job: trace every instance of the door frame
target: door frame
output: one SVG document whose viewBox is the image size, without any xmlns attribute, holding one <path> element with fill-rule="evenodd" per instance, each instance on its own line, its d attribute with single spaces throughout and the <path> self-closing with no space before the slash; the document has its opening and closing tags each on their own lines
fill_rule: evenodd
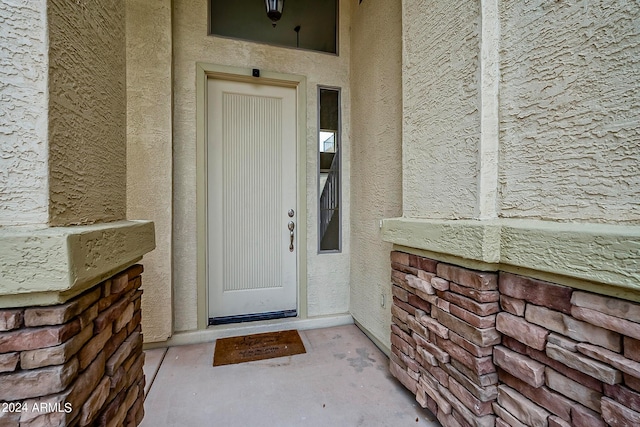
<svg viewBox="0 0 640 427">
<path fill-rule="evenodd" d="M 297 294 L 298 318 L 307 318 L 307 202 L 306 167 L 307 149 L 306 145 L 307 127 L 306 101 L 307 97 L 306 86 L 306 77 L 298 75 L 278 73 L 260 70 L 260 77 L 253 77 L 253 68 L 233 67 L 207 63 L 196 62 L 196 203 L 197 257 L 197 329 L 207 329 L 209 316 L 208 297 L 208 262 L 207 197 L 208 192 L 207 155 L 207 82 L 209 78 L 295 88 L 297 96 L 297 212 L 297 281 L 298 285 Z"/>
</svg>

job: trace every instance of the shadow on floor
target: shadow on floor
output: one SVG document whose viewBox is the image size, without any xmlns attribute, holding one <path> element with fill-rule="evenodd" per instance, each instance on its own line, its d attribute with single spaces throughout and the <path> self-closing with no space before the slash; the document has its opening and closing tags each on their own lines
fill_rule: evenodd
<svg viewBox="0 0 640 427">
<path fill-rule="evenodd" d="M 243 426 L 390 426 L 440 426 L 431 413 L 417 405 L 415 398 L 389 374 L 387 357 L 354 325 L 299 331 L 308 353 L 292 356 L 234 365 L 213 367 L 212 362 L 215 343 L 209 343 L 146 351 L 145 373 L 149 389 L 145 405 L 145 417 L 141 426 L 222 426 L 226 427 Z"/>
</svg>

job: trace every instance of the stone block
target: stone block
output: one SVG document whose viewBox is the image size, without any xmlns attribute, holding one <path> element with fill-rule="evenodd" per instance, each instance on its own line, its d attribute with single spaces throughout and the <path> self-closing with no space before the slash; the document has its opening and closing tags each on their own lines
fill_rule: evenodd
<svg viewBox="0 0 640 427">
<path fill-rule="evenodd" d="M 526 304 L 525 300 L 513 298 L 505 295 L 500 295 L 500 304 L 503 310 L 509 313 L 520 317 L 524 316 Z"/>
<path fill-rule="evenodd" d="M 438 359 L 431 353 L 421 346 L 416 347 L 416 360 L 423 366 L 431 365 L 432 366 L 438 366 Z"/>
<path fill-rule="evenodd" d="M 459 335 L 464 338 L 480 346 L 488 346 L 500 343 L 501 336 L 495 328 L 477 328 L 456 317 L 437 308 L 433 308 L 432 314 L 440 323 Z"/>
<path fill-rule="evenodd" d="M 450 357 L 448 353 L 444 350 L 440 348 L 436 345 L 428 341 L 423 339 L 416 336 L 416 343 L 418 347 L 431 354 L 437 360 L 442 363 L 447 363 L 450 361 Z"/>
<path fill-rule="evenodd" d="M 398 306 L 394 304 L 391 307 L 391 314 L 401 320 L 402 322 L 407 323 L 407 319 L 410 314 L 406 311 L 402 309 Z"/>
<path fill-rule="evenodd" d="M 453 304 L 447 302 L 448 306 L 448 310 L 442 310 L 448 312 L 454 316 L 477 328 L 495 328 L 496 320 L 496 315 L 483 316 L 479 316 L 471 312 L 457 306 Z"/>
<path fill-rule="evenodd" d="M 430 365 L 434 366 L 438 366 L 438 361 L 444 363 L 449 363 L 449 355 L 447 352 L 443 351 L 436 346 L 428 342 L 418 345 L 418 352 L 423 355 L 423 358 L 428 361 Z"/>
<path fill-rule="evenodd" d="M 581 342 L 587 342 L 604 347 L 617 352 L 621 352 L 621 336 L 617 333 L 579 320 L 565 314 L 542 307 L 529 304 L 526 308 L 525 319 L 530 322 L 538 325 Z"/>
<path fill-rule="evenodd" d="M 602 419 L 599 413 L 587 408 L 581 404 L 575 403 L 571 409 L 571 419 L 573 427 L 607 427 L 606 423 Z"/>
<path fill-rule="evenodd" d="M 392 269 L 406 274 L 408 275 L 412 275 L 417 276 L 419 270 L 416 268 L 397 263 L 392 263 L 391 265 Z"/>
<path fill-rule="evenodd" d="M 141 324 L 142 316 L 141 310 L 139 309 L 137 310 L 136 310 L 133 316 L 133 317 L 127 327 L 127 333 L 130 334 Z"/>
<path fill-rule="evenodd" d="M 496 402 L 494 402 L 492 406 L 495 413 L 499 418 L 496 421 L 496 427 L 504 425 L 507 427 L 529 427 L 518 420 L 515 416 L 510 413 Z M 500 419 L 501 423 L 497 423 Z"/>
<path fill-rule="evenodd" d="M 135 348 L 142 344 L 142 337 L 139 333 L 135 332 L 125 340 L 122 344 L 107 361 L 105 368 L 107 375 L 113 375 L 113 374 L 131 354 Z"/>
<path fill-rule="evenodd" d="M 496 324 L 496 329 L 500 332 L 517 340 L 537 350 L 544 350 L 546 343 L 546 339 L 549 333 L 546 329 L 529 322 L 522 318 L 503 312 L 497 315 Z"/>
<path fill-rule="evenodd" d="M 542 306 L 568 314 L 570 313 L 571 305 L 572 288 L 567 287 L 527 277 L 501 271 L 499 281 L 499 289 L 501 293 L 510 297 L 527 301 L 537 305 Z"/>
<path fill-rule="evenodd" d="M 418 309 L 422 310 L 426 313 L 430 313 L 431 309 L 431 303 L 420 298 L 414 294 L 409 293 L 408 298 L 408 303 L 414 307 Z"/>
<path fill-rule="evenodd" d="M 495 273 L 484 272 L 472 270 L 444 263 L 438 263 L 436 271 L 437 275 L 440 277 L 466 287 L 484 291 L 498 289 L 498 275 Z"/>
<path fill-rule="evenodd" d="M 433 383 L 430 384 L 424 377 L 419 380 L 418 386 L 421 392 L 425 394 L 435 401 L 438 407 L 438 410 L 445 414 L 450 414 L 452 408 L 449 402 L 442 397 L 437 388 L 433 386 Z"/>
<path fill-rule="evenodd" d="M 110 385 L 110 381 L 108 377 L 104 377 L 81 408 L 79 426 L 85 426 L 90 424 L 102 409 L 109 393 Z"/>
<path fill-rule="evenodd" d="M 392 251 L 390 256 L 391 258 L 391 262 L 401 264 L 407 266 L 411 265 L 410 264 L 410 260 L 409 262 L 410 255 L 407 253 L 396 251 Z"/>
<path fill-rule="evenodd" d="M 624 386 L 620 385 L 612 385 L 604 384 L 604 391 L 605 395 L 633 410 L 640 412 L 640 393 L 634 391 Z"/>
<path fill-rule="evenodd" d="M 634 302 L 592 293 L 579 291 L 574 291 L 572 297 L 571 301 L 574 306 L 593 310 L 608 315 L 634 322 L 640 323 L 640 304 Z"/>
<path fill-rule="evenodd" d="M 133 317 L 134 311 L 134 304 L 131 302 L 125 309 L 123 313 L 115 320 L 114 325 L 114 333 L 118 332 L 127 326 L 131 321 Z"/>
<path fill-rule="evenodd" d="M 496 346 L 494 349 L 494 363 L 503 369 L 507 372 L 535 388 L 540 387 L 545 384 L 545 365 L 519 353 L 514 352 L 502 346 Z"/>
<path fill-rule="evenodd" d="M 544 386 L 535 388 L 505 371 L 500 368 L 499 373 L 500 382 L 505 384 L 550 412 L 567 420 L 570 420 L 570 411 L 575 402 L 555 392 Z"/>
<path fill-rule="evenodd" d="M 548 426 L 551 427 L 572 427 L 572 426 L 569 421 L 567 421 L 557 416 L 553 415 L 549 417 L 548 422 Z"/>
<path fill-rule="evenodd" d="M 108 328 L 112 328 L 113 322 L 117 320 L 122 314 L 129 304 L 130 302 L 128 298 L 123 298 L 116 302 L 110 307 L 101 312 L 98 316 L 94 321 L 94 332 L 99 333 Z"/>
<path fill-rule="evenodd" d="M 435 295 L 435 289 L 431 286 L 430 279 L 426 280 L 413 275 L 407 275 L 406 278 L 407 284 L 412 288 L 416 289 L 417 291 L 421 291 L 429 295 Z"/>
<path fill-rule="evenodd" d="M 468 391 L 481 401 L 484 402 L 491 402 L 497 398 L 497 385 L 480 386 L 471 380 L 465 375 L 451 364 L 445 364 L 446 372 L 465 388 Z"/>
<path fill-rule="evenodd" d="M 394 298 L 393 299 L 393 305 L 405 311 L 410 315 L 415 316 L 415 313 L 417 309 L 413 306 L 398 299 Z"/>
<path fill-rule="evenodd" d="M 125 273 L 119 274 L 111 278 L 111 289 L 110 294 L 118 294 L 122 292 L 126 289 L 129 284 L 129 278 L 125 271 Z"/>
<path fill-rule="evenodd" d="M 634 376 L 630 375 L 626 373 L 623 373 L 623 376 L 624 384 L 631 389 L 637 392 L 640 392 L 640 379 Z"/>
<path fill-rule="evenodd" d="M 125 271 L 128 276 L 129 281 L 130 281 L 136 278 L 141 275 L 144 271 L 144 266 L 140 264 L 136 264 L 130 267 Z"/>
<path fill-rule="evenodd" d="M 461 417 L 457 419 L 462 425 L 467 424 L 474 427 L 494 427 L 495 423 L 495 416 L 491 415 L 477 416 L 471 411 L 456 397 L 445 387 L 439 384 L 438 390 L 443 397 L 448 401 L 449 401 L 452 407 L 452 414 L 458 413 Z"/>
<path fill-rule="evenodd" d="M 548 343 L 550 343 L 572 352 L 577 352 L 577 342 L 560 334 L 550 333 L 547 339 Z"/>
<path fill-rule="evenodd" d="M 111 356 L 124 341 L 130 334 L 127 329 L 123 329 L 116 334 L 111 336 L 105 345 L 103 350 L 107 359 Z"/>
<path fill-rule="evenodd" d="M 20 355 L 20 363 L 22 369 L 33 369 L 46 366 L 64 364 L 74 356 L 93 335 L 93 328 L 91 324 L 90 326 L 85 328 L 79 333 L 64 343 L 56 346 L 39 349 L 23 351 Z"/>
<path fill-rule="evenodd" d="M 59 325 L 67 322 L 81 313 L 99 299 L 101 295 L 101 289 L 97 287 L 70 301 L 64 304 L 52 306 L 48 306 L 27 308 L 24 313 L 24 322 L 26 327 L 33 327 L 47 325 Z"/>
<path fill-rule="evenodd" d="M 421 270 L 433 273 L 436 273 L 438 261 L 431 259 L 423 257 L 419 257 L 419 264 L 418 268 Z"/>
<path fill-rule="evenodd" d="M 425 367 L 420 370 L 421 374 L 424 375 L 429 374 L 436 379 L 438 383 L 446 386 L 448 383 L 449 376 L 448 372 L 443 369 L 439 366 L 426 365 Z M 445 366 L 447 365 L 442 365 Z"/>
<path fill-rule="evenodd" d="M 397 286 L 398 286 L 408 291 L 412 291 L 412 290 L 408 285 L 406 282 L 406 276 L 407 274 L 398 270 L 394 269 L 393 269 L 391 273 L 391 282 Z M 392 266 L 393 268 L 393 263 Z"/>
<path fill-rule="evenodd" d="M 416 276 L 421 279 L 427 281 L 431 286 L 431 282 L 433 278 L 438 277 L 433 273 L 421 270 L 418 270 Z"/>
<path fill-rule="evenodd" d="M 479 358 L 475 357 L 461 347 L 451 342 L 450 340 L 438 339 L 437 342 L 438 347 L 444 350 L 449 354 L 451 358 L 456 360 L 473 372 L 472 376 L 481 376 L 486 374 L 495 372 L 495 366 L 490 356 Z"/>
<path fill-rule="evenodd" d="M 547 356 L 545 352 L 536 350 L 526 346 L 507 336 L 503 336 L 503 345 L 522 354 L 525 354 L 531 358 L 548 366 L 575 381 L 598 392 L 602 393 L 602 382 L 581 372 L 567 366 Z M 516 343 L 523 347 L 523 349 L 517 348 L 519 347 L 512 344 Z"/>
<path fill-rule="evenodd" d="M 461 347 L 476 357 L 482 357 L 489 356 L 493 354 L 493 346 L 479 346 L 465 339 L 459 335 L 453 332 L 449 331 L 449 339 L 454 343 Z"/>
<path fill-rule="evenodd" d="M 624 356 L 629 359 L 631 359 L 637 362 L 640 362 L 640 340 L 634 339 L 624 335 L 623 340 Z"/>
<path fill-rule="evenodd" d="M 602 417 L 606 423 L 613 427 L 635 427 L 640 426 L 640 413 L 632 410 L 607 397 L 602 397 Z"/>
<path fill-rule="evenodd" d="M 607 365 L 594 360 L 579 353 L 576 353 L 550 343 L 548 343 L 546 349 L 546 353 L 549 357 L 599 380 L 606 384 L 616 384 L 622 382 L 622 376 L 621 372 Z"/>
<path fill-rule="evenodd" d="M 640 324 L 635 322 L 630 321 L 599 312 L 591 309 L 578 307 L 572 307 L 571 313 L 573 317 L 584 321 L 593 325 L 617 332 L 624 335 L 629 336 L 636 339 L 640 339 Z"/>
<path fill-rule="evenodd" d="M 412 358 L 415 358 L 415 349 L 397 335 L 393 334 L 391 336 L 391 341 L 392 345 L 394 345 L 403 353 L 407 355 Z"/>
<path fill-rule="evenodd" d="M 104 347 L 112 335 L 112 330 L 113 329 L 109 328 L 104 330 L 86 343 L 83 348 L 79 351 L 78 356 L 79 361 L 80 365 L 80 369 L 82 370 L 91 363 Z"/>
<path fill-rule="evenodd" d="M 19 328 L 23 325 L 23 318 L 24 310 L 20 309 L 0 309 L 0 332 L 8 331 Z"/>
<path fill-rule="evenodd" d="M 438 420 L 442 423 L 443 426 L 452 427 L 471 427 L 467 422 L 463 420 L 461 421 L 462 417 L 458 414 L 457 414 L 455 410 L 452 410 L 451 414 L 443 414 L 439 412 L 437 416 Z"/>
<path fill-rule="evenodd" d="M 437 293 L 438 297 L 442 298 L 479 316 L 486 316 L 498 313 L 500 310 L 499 302 L 480 303 L 464 296 L 455 293 L 438 291 Z"/>
<path fill-rule="evenodd" d="M 58 345 L 64 342 L 76 334 L 80 331 L 80 322 L 76 320 L 63 325 L 39 327 L 37 328 L 25 328 L 11 331 L 0 334 L 0 353 L 6 353 L 16 351 L 30 350 Z"/>
<path fill-rule="evenodd" d="M 93 326 L 92 324 L 99 312 L 99 303 L 95 303 L 79 315 L 79 319 L 82 330 L 83 329 L 90 325 Z"/>
<path fill-rule="evenodd" d="M 20 419 L 21 413 L 19 412 L 0 411 L 0 426 L 5 427 L 20 427 Z"/>
<path fill-rule="evenodd" d="M 606 363 L 621 371 L 634 376 L 640 379 L 640 363 L 630 360 L 619 354 L 603 348 L 589 344 L 582 343 L 577 345 L 577 349 L 581 353 Z"/>
<path fill-rule="evenodd" d="M 425 316 L 421 316 L 418 320 L 419 322 L 437 335 L 442 338 L 447 339 L 449 335 L 449 331 L 447 327 L 439 322 L 431 316 Z M 432 314 L 435 314 L 437 308 L 432 309 Z"/>
<path fill-rule="evenodd" d="M 498 291 L 483 291 L 472 288 L 465 287 L 457 284 L 451 281 L 449 288 L 450 291 L 461 295 L 481 303 L 495 302 L 499 302 L 500 295 Z"/>
<path fill-rule="evenodd" d="M 391 328 L 393 333 L 397 335 L 405 341 L 412 347 L 416 347 L 416 342 L 414 338 L 408 333 L 404 331 L 396 325 L 394 324 Z M 120 342 L 120 343 L 124 341 L 125 336 Z M 115 350 L 119 345 L 119 344 L 113 349 Z"/>
<path fill-rule="evenodd" d="M 429 294 L 422 291 L 418 289 L 413 289 L 415 295 L 424 301 L 429 303 L 432 305 L 436 305 L 438 301 L 438 299 L 437 295 Z"/>
<path fill-rule="evenodd" d="M 390 370 L 391 374 L 403 384 L 405 388 L 407 388 L 411 393 L 416 394 L 417 388 L 417 381 L 409 376 L 406 370 L 401 367 L 397 364 L 390 360 Z"/>
<path fill-rule="evenodd" d="M 15 352 L 0 354 L 0 373 L 11 372 L 15 370 L 20 359 L 20 353 Z"/>
<path fill-rule="evenodd" d="M 78 372 L 78 360 L 74 358 L 65 365 L 61 365 L 31 370 L 22 370 L 2 375 L 2 387 L 0 387 L 0 401 L 13 401 L 58 393 L 66 388 L 76 376 Z"/>
<path fill-rule="evenodd" d="M 396 285 L 392 286 L 392 296 L 397 299 L 404 302 L 408 302 L 408 298 L 409 292 L 402 288 Z"/>
<path fill-rule="evenodd" d="M 139 389 L 138 385 L 130 388 L 127 392 L 123 401 L 121 405 L 112 419 L 107 423 L 107 427 L 117 427 L 122 426 L 128 412 L 128 411 L 133 405 L 138 395 Z"/>
<path fill-rule="evenodd" d="M 484 402 L 476 397 L 461 384 L 451 377 L 449 377 L 449 389 L 452 394 L 458 398 L 458 399 L 465 407 L 478 416 L 488 415 L 493 413 L 491 402 Z"/>
<path fill-rule="evenodd" d="M 450 302 L 447 301 L 441 298 L 438 298 L 436 302 L 436 307 L 446 312 L 450 312 Z"/>
<path fill-rule="evenodd" d="M 392 316 L 391 322 L 392 320 L 392 325 L 395 325 L 406 333 L 410 334 L 411 332 L 408 327 L 406 323 L 406 322 L 401 321 L 401 320 L 394 316 Z"/>
<path fill-rule="evenodd" d="M 585 406 L 597 412 L 600 412 L 600 401 L 603 394 L 584 386 L 578 382 L 574 381 L 552 369 L 547 366 L 545 374 L 547 387 L 577 402 L 579 402 Z"/>
<path fill-rule="evenodd" d="M 520 421 L 526 425 L 533 426 L 546 426 L 548 418 L 551 414 L 545 409 L 536 404 L 508 386 L 500 385 L 498 388 L 498 404 Z"/>
<path fill-rule="evenodd" d="M 432 278 L 431 281 L 432 286 L 437 290 L 441 291 L 445 291 L 449 290 L 450 282 L 446 280 L 436 276 L 436 277 Z"/>
<path fill-rule="evenodd" d="M 462 373 L 468 378 L 475 383 L 480 386 L 485 387 L 492 386 L 498 384 L 498 376 L 494 366 L 494 371 L 485 374 L 479 375 L 472 369 L 466 366 L 455 359 L 451 359 L 450 364 Z"/>
</svg>

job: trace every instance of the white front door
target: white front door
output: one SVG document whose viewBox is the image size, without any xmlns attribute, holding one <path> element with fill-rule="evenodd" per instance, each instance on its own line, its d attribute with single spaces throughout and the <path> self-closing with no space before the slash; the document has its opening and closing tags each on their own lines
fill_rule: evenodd
<svg viewBox="0 0 640 427">
<path fill-rule="evenodd" d="M 296 203 L 297 185 L 296 159 L 297 119 L 296 88 L 273 86 L 208 78 L 207 167 L 208 274 L 210 323 L 222 323 L 262 318 L 258 315 L 278 317 L 295 315 L 297 307 L 297 207 Z M 289 230 L 291 222 L 294 226 L 293 233 Z"/>
</svg>

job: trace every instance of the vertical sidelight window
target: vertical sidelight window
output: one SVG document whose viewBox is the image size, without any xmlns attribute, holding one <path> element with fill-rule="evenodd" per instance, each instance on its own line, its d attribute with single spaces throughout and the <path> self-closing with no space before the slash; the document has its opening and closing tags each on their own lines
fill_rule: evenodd
<svg viewBox="0 0 640 427">
<path fill-rule="evenodd" d="M 340 106 L 340 89 L 318 86 L 318 110 L 319 114 L 318 133 L 318 199 L 319 203 L 318 222 L 318 236 L 319 252 L 341 252 L 341 173 Z"/>
</svg>

